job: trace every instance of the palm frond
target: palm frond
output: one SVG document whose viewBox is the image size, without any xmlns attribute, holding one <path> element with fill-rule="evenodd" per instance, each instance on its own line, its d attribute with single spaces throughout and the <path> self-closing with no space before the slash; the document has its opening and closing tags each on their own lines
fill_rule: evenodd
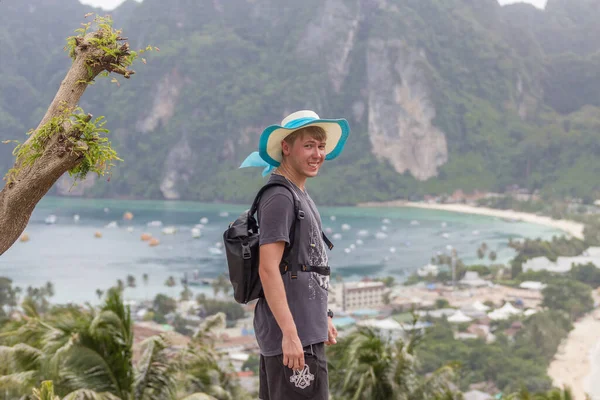
<svg viewBox="0 0 600 400">
<path fill-rule="evenodd" d="M 118 314 L 111 310 L 103 310 L 93 320 L 89 328 L 89 331 L 92 336 L 102 338 L 107 338 L 112 337 L 120 344 L 125 345 L 129 339 L 128 335 L 128 331 L 124 324 L 125 322 Z"/>
<path fill-rule="evenodd" d="M 34 388 L 32 392 L 33 392 L 33 398 L 36 400 L 60 400 L 60 398 L 54 394 L 54 387 L 52 381 L 42 381 L 40 389 Z"/>
<path fill-rule="evenodd" d="M 7 390 L 12 389 L 22 391 L 29 391 L 34 386 L 36 379 L 37 371 L 27 371 L 23 372 L 18 372 L 2 376 L 0 376 L 0 389 Z"/>
<path fill-rule="evenodd" d="M 118 380 L 114 374 L 112 368 L 100 354 L 89 348 L 81 345 L 73 345 L 64 354 L 61 361 L 61 377 L 64 378 L 66 384 L 73 389 L 89 389 L 98 392 L 106 392 L 116 394 L 120 393 L 121 388 Z"/>
<path fill-rule="evenodd" d="M 200 325 L 198 330 L 194 336 L 194 339 L 201 341 L 210 341 L 212 333 L 216 330 L 223 330 L 226 326 L 226 315 L 222 312 L 217 313 L 217 314 L 207 317 Z"/>
<path fill-rule="evenodd" d="M 80 389 L 70 393 L 63 398 L 63 400 L 121 400 L 120 398 L 110 393 L 104 392 L 96 392 L 91 390 L 85 389 Z"/>
<path fill-rule="evenodd" d="M 170 361 L 169 352 L 169 343 L 163 336 L 154 336 L 147 339 L 142 342 L 142 354 L 135 368 L 134 391 L 134 398 L 139 399 L 157 399 L 174 398 L 176 390 L 175 374 L 176 370 L 175 363 Z"/>
</svg>

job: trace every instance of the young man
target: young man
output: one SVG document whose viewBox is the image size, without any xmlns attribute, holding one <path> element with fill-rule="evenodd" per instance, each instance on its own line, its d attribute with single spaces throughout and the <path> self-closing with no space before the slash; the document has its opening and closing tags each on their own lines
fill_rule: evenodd
<svg viewBox="0 0 600 400">
<path fill-rule="evenodd" d="M 313 111 L 299 111 L 288 116 L 281 124 L 268 127 L 261 136 L 258 155 L 274 170 L 268 182 L 280 182 L 292 189 L 293 194 L 286 188 L 277 185 L 266 190 L 260 200 L 258 211 L 258 219 L 260 230 L 260 252 L 259 273 L 265 297 L 259 299 L 255 309 L 254 327 L 261 352 L 259 398 L 263 400 L 328 399 L 328 379 L 324 345 L 335 344 L 337 335 L 332 319 L 333 315 L 327 308 L 329 279 L 327 247 L 322 234 L 321 218 L 305 187 L 307 179 L 316 176 L 325 160 L 333 159 L 341 153 L 349 132 L 346 120 L 322 120 Z M 304 270 L 281 273 L 280 266 L 286 248 L 291 242 L 293 222 L 300 223 L 299 237 L 294 237 L 290 254 L 298 259 L 287 261 L 303 266 Z M 297 220 L 294 209 L 294 201 L 299 201 L 300 208 L 304 213 L 304 219 Z"/>
</svg>

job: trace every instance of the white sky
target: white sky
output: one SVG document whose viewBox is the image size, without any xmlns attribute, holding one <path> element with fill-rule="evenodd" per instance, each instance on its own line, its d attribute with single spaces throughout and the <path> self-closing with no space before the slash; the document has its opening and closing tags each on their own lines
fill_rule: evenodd
<svg viewBox="0 0 600 400">
<path fill-rule="evenodd" d="M 125 0 L 80 0 L 82 3 L 91 5 L 97 7 L 101 7 L 106 10 L 111 10 L 115 8 Z M 520 2 L 524 2 L 532 4 L 539 8 L 544 8 L 546 4 L 547 0 L 498 0 L 501 5 L 508 4 Z"/>
</svg>

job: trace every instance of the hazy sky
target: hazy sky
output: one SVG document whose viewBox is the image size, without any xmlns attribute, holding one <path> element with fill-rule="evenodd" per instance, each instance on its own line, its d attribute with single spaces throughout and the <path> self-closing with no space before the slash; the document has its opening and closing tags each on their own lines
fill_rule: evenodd
<svg viewBox="0 0 600 400">
<path fill-rule="evenodd" d="M 91 5 L 97 7 L 101 7 L 107 10 L 112 10 L 117 6 L 125 0 L 80 0 L 82 3 Z M 539 8 L 543 8 L 548 0 L 498 0 L 500 4 L 507 4 L 519 2 L 525 2 L 530 3 Z"/>
</svg>

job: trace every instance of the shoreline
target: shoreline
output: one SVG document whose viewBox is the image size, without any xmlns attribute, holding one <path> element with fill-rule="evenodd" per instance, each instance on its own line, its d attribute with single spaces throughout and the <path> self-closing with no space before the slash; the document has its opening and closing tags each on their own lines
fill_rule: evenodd
<svg viewBox="0 0 600 400">
<path fill-rule="evenodd" d="M 560 345 L 547 371 L 548 375 L 552 380 L 554 386 L 561 388 L 565 386 L 570 386 L 574 400 L 584 400 L 589 392 L 592 400 L 599 400 L 599 391 L 597 379 L 598 371 L 598 361 L 596 357 L 600 344 L 600 309 L 595 309 L 575 323 L 573 329 Z"/>
<path fill-rule="evenodd" d="M 556 220 L 549 217 L 529 213 L 510 210 L 504 210 L 473 206 L 464 204 L 443 204 L 433 203 L 411 202 L 400 200 L 395 201 L 359 203 L 356 207 L 405 207 L 444 211 L 459 213 L 485 216 L 502 218 L 546 226 L 558 229 L 576 238 L 583 239 L 584 237 L 583 233 L 584 225 L 575 221 L 565 220 Z"/>
</svg>

